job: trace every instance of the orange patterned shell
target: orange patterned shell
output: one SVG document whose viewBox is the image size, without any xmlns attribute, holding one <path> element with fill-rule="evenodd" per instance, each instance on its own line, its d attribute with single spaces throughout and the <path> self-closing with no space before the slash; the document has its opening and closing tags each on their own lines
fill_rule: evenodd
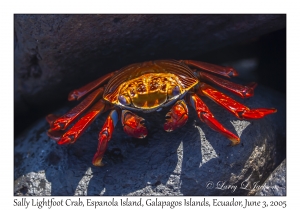
<svg viewBox="0 0 300 210">
<path fill-rule="evenodd" d="M 198 83 L 198 79 L 190 68 L 181 62 L 174 60 L 158 60 L 156 61 L 152 61 L 133 64 L 123 68 L 119 71 L 110 79 L 104 91 L 103 98 L 111 103 L 129 108 L 147 110 L 154 109 L 169 103 L 169 102 L 178 98 L 184 94 Z M 120 95 L 122 98 L 123 103 L 120 102 Z"/>
</svg>

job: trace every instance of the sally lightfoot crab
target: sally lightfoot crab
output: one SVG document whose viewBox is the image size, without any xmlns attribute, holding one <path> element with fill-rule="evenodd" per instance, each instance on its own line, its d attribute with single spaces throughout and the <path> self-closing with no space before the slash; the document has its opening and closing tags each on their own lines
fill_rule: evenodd
<svg viewBox="0 0 300 210">
<path fill-rule="evenodd" d="M 95 166 L 103 166 L 102 159 L 112 136 L 114 128 L 120 119 L 125 133 L 136 138 L 144 138 L 147 134 L 147 130 L 143 123 L 144 119 L 135 114 L 134 112 L 149 112 L 161 110 L 163 107 L 172 106 L 166 117 L 166 121 L 164 125 L 164 130 L 169 132 L 181 127 L 188 121 L 188 104 L 195 109 L 200 120 L 205 123 L 212 129 L 222 134 L 230 140 L 232 145 L 236 145 L 240 143 L 240 138 L 236 135 L 228 130 L 218 122 L 205 104 L 199 96 L 206 96 L 233 114 L 240 119 L 258 119 L 277 111 L 273 108 L 265 108 L 251 109 L 210 86 L 206 83 L 211 83 L 219 86 L 243 98 L 252 97 L 256 83 L 252 83 L 247 86 L 236 84 L 224 78 L 232 76 L 238 76 L 237 71 L 230 67 L 224 67 L 198 61 L 186 60 L 177 61 L 175 60 L 157 60 L 129 65 L 117 71 L 107 74 L 92 82 L 70 93 L 68 98 L 70 101 L 79 100 L 86 95 L 84 100 L 67 113 L 60 117 L 50 114 L 46 118 L 50 125 L 48 132 L 49 136 L 57 141 L 59 145 L 74 143 L 92 122 L 98 116 L 107 110 L 111 110 L 99 134 L 99 141 L 97 150 L 92 161 Z M 63 132 L 66 128 L 74 122 L 81 114 L 82 116 L 67 132 Z"/>
</svg>

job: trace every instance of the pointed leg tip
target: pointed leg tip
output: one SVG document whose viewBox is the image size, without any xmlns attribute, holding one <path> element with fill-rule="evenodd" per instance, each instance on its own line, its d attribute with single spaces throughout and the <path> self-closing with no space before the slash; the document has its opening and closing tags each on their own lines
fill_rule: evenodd
<svg viewBox="0 0 300 210">
<path fill-rule="evenodd" d="M 230 72 L 228 76 L 231 76 L 235 77 L 239 75 L 237 71 L 232 67 L 226 67 L 229 72 Z"/>
<path fill-rule="evenodd" d="M 253 89 L 257 87 L 258 83 L 254 82 L 252 82 L 247 85 L 248 87 Z"/>
<path fill-rule="evenodd" d="M 244 92 L 243 93 L 243 98 L 249 98 L 253 96 L 254 94 L 254 89 L 256 88 L 257 84 L 256 82 L 253 82 L 251 83 L 246 86 L 244 87 L 246 87 Z"/>
<path fill-rule="evenodd" d="M 240 144 L 240 138 L 236 139 L 230 139 L 231 143 L 230 145 L 232 146 L 236 146 L 236 145 Z"/>
<path fill-rule="evenodd" d="M 102 163 L 102 158 L 94 158 L 92 162 L 93 165 L 97 167 L 101 167 L 104 166 L 103 161 Z"/>
<path fill-rule="evenodd" d="M 235 146 L 239 144 L 240 144 L 240 138 L 234 134 L 229 131 L 228 130 L 226 134 L 227 138 L 231 141 L 231 145 L 230 143 L 231 146 Z"/>
<path fill-rule="evenodd" d="M 264 116 L 267 115 L 277 113 L 277 109 L 273 108 L 269 108 L 271 109 L 265 109 L 264 112 Z"/>
<path fill-rule="evenodd" d="M 48 136 L 52 139 L 56 141 L 56 142 L 59 141 L 59 140 L 63 134 L 63 132 L 50 129 L 49 129 L 47 133 Z"/>
<path fill-rule="evenodd" d="M 60 116 L 54 114 L 50 114 L 46 116 L 46 120 L 49 124 L 50 125 L 50 129 L 54 131 L 63 130 L 66 128 L 67 122 L 62 120 L 59 120 Z"/>
<path fill-rule="evenodd" d="M 75 91 L 70 92 L 68 96 L 68 100 L 70 101 L 74 101 L 78 99 L 78 93 L 75 89 Z"/>
<path fill-rule="evenodd" d="M 51 126 L 55 120 L 59 118 L 60 117 L 54 114 L 49 114 L 46 116 L 46 120 L 50 125 Z"/>
<path fill-rule="evenodd" d="M 266 116 L 267 115 L 272 114 L 277 112 L 277 109 L 273 108 L 257 108 L 259 109 L 254 109 L 248 110 L 243 112 L 241 116 L 242 119 L 260 119 Z"/>
</svg>

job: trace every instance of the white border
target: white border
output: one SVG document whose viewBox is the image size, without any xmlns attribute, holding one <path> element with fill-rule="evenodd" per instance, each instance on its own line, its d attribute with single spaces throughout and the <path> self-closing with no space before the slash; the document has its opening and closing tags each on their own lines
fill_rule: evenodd
<svg viewBox="0 0 300 210">
<path fill-rule="evenodd" d="M 1 90 L 2 95 L 1 112 L 1 153 L 2 182 L 0 206 L 9 208 L 13 206 L 13 186 L 12 188 L 13 177 L 13 99 L 13 14 L 18 13 L 193 13 L 197 14 L 210 13 L 283 13 L 287 13 L 287 121 L 287 172 L 288 176 L 287 181 L 287 197 L 280 197 L 279 200 L 288 200 L 288 208 L 292 208 L 298 206 L 298 196 L 299 182 L 296 177 L 299 176 L 298 154 L 299 144 L 297 116 L 299 117 L 299 104 L 298 100 L 299 92 L 299 48 L 299 12 L 296 1 L 273 1 L 269 0 L 265 1 L 260 0 L 244 1 L 221 0 L 215 1 L 190 1 L 188 0 L 175 2 L 174 0 L 170 1 L 157 0 L 147 1 L 128 0 L 120 1 L 110 0 L 112 1 L 91 1 L 87 0 L 83 1 L 39 1 L 28 0 L 26 1 L 7 1 L 1 4 L 1 52 Z M 265 198 L 255 197 L 247 197 L 247 199 L 256 200 L 273 200 L 276 198 L 270 197 Z M 175 197 L 166 197 L 165 200 L 173 200 Z M 215 197 L 218 199 L 225 199 L 221 197 Z M 30 209 L 38 209 L 36 208 L 27 208 Z"/>
</svg>

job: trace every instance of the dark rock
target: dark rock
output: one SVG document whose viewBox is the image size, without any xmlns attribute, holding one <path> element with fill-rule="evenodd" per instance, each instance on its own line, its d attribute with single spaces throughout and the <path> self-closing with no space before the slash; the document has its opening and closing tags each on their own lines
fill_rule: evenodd
<svg viewBox="0 0 300 210">
<path fill-rule="evenodd" d="M 97 119 L 75 144 L 66 146 L 59 146 L 45 134 L 49 127 L 44 119 L 39 120 L 34 126 L 15 139 L 15 165 L 14 169 L 15 189 L 15 195 L 253 195 L 258 190 L 254 188 L 255 183 L 262 183 L 286 157 L 285 151 L 286 137 L 286 105 L 285 96 L 266 88 L 259 86 L 256 90 L 254 97 L 249 99 L 236 99 L 250 107 L 274 107 L 278 109 L 277 113 L 256 121 L 241 121 L 206 98 L 203 99 L 220 122 L 230 130 L 237 133 L 241 138 L 241 144 L 234 147 L 228 146 L 230 141 L 201 122 L 194 111 L 190 107 L 189 120 L 185 126 L 171 133 L 166 133 L 162 128 L 167 110 L 150 114 L 140 114 L 146 119 L 149 133 L 145 139 L 134 139 L 124 134 L 122 127 L 119 122 L 116 127 L 104 158 L 105 167 L 94 167 L 91 161 L 96 150 L 98 134 L 105 120 L 107 113 Z M 57 114 L 63 114 L 68 108 L 57 110 Z"/>
<path fill-rule="evenodd" d="M 51 110 L 57 109 L 59 104 L 64 102 L 69 91 L 82 85 L 106 73 L 120 68 L 128 64 L 147 60 L 171 58 L 176 59 L 188 59 L 212 50 L 241 41 L 250 39 L 286 27 L 286 15 L 171 15 L 35 15 L 14 15 L 14 77 L 14 91 L 15 114 L 16 118 L 22 117 L 23 122 L 38 113 L 45 114 Z"/>
<path fill-rule="evenodd" d="M 274 171 L 261 186 L 261 187 L 257 193 L 256 194 L 256 195 L 267 196 L 286 196 L 286 160 L 284 160 Z"/>
</svg>

